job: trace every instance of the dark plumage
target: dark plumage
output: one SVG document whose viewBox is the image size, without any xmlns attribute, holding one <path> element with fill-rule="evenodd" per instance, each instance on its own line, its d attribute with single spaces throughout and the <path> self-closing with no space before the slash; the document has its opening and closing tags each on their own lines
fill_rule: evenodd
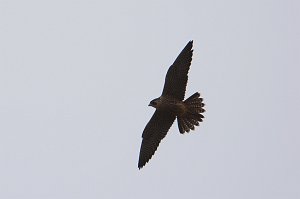
<svg viewBox="0 0 300 199">
<path fill-rule="evenodd" d="M 162 94 L 160 97 L 155 99 L 150 102 L 149 106 L 153 106 L 156 110 L 149 122 L 147 124 L 143 132 L 142 137 L 143 138 L 141 146 L 138 167 L 141 168 L 151 159 L 158 147 L 161 141 L 165 136 L 176 118 L 177 117 L 178 126 L 180 133 L 184 133 L 194 129 L 202 121 L 204 117 L 202 114 L 205 110 L 203 109 L 204 105 L 203 100 L 198 92 L 195 93 L 184 101 L 185 94 L 188 77 L 188 72 L 191 64 L 193 52 L 192 47 L 194 41 L 190 41 L 181 52 L 168 70 L 165 78 L 165 82 Z"/>
</svg>

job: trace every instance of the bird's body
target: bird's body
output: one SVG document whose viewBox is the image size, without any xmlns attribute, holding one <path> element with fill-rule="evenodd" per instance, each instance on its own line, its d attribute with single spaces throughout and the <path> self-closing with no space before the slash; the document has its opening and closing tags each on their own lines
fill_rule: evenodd
<svg viewBox="0 0 300 199">
<path fill-rule="evenodd" d="M 143 140 L 142 141 L 138 166 L 140 169 L 149 161 L 157 149 L 161 140 L 165 137 L 169 129 L 177 117 L 177 121 L 179 130 L 182 134 L 191 130 L 194 130 L 194 126 L 198 126 L 204 117 L 202 114 L 205 110 L 203 109 L 204 105 L 203 100 L 198 92 L 195 93 L 184 101 L 185 90 L 188 78 L 188 73 L 192 58 L 193 51 L 192 49 L 193 41 L 190 40 L 169 69 L 166 76 L 164 88 L 161 96 L 151 101 L 149 105 L 157 109 L 146 126 L 142 135 Z"/>
<path fill-rule="evenodd" d="M 149 104 L 149 106 L 152 106 L 158 110 L 165 111 L 169 112 L 175 115 L 175 116 L 179 115 L 183 115 L 186 111 L 186 109 L 183 102 L 174 98 L 170 97 L 166 97 L 162 96 L 154 100 L 156 100 L 156 105 L 153 105 Z"/>
</svg>

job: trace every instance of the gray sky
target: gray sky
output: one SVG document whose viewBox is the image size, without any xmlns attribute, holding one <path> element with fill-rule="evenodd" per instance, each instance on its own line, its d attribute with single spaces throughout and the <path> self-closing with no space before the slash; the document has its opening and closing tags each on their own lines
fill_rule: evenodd
<svg viewBox="0 0 300 199">
<path fill-rule="evenodd" d="M 0 0 L 0 198 L 11 199 L 48 199 L 149 198 L 262 199 L 300 198 L 300 130 L 299 126 L 300 98 L 300 52 L 299 1 L 286 0 L 270 1 L 264 0 L 242 1 L 237 0 L 219 1 L 118 1 L 16 1 Z M 153 158 L 142 170 L 138 170 L 137 164 L 142 132 L 154 111 L 147 103 L 161 94 L 166 71 L 189 40 L 194 40 L 194 55 L 190 73 L 186 97 L 199 90 L 205 100 L 207 110 L 203 124 L 190 134 L 180 135 L 176 124 L 172 127 Z"/>
</svg>

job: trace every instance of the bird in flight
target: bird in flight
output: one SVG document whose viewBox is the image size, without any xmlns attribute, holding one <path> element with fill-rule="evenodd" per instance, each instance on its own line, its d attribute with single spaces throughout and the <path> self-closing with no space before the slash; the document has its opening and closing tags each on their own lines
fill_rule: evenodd
<svg viewBox="0 0 300 199">
<path fill-rule="evenodd" d="M 149 105 L 156 109 L 153 115 L 143 131 L 142 140 L 139 157 L 138 168 L 140 169 L 151 159 L 158 147 L 161 141 L 166 135 L 176 118 L 178 124 L 179 132 L 183 134 L 192 130 L 202 122 L 204 117 L 201 113 L 205 112 L 203 100 L 198 92 L 195 93 L 185 100 L 184 99 L 188 77 L 188 72 L 191 64 L 193 52 L 193 41 L 189 41 L 173 63 L 169 68 L 166 75 L 164 87 L 161 96 L 151 101 Z"/>
</svg>

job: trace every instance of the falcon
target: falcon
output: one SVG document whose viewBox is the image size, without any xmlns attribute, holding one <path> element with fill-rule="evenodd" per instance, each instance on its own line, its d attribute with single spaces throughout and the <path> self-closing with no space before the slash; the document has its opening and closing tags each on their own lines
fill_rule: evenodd
<svg viewBox="0 0 300 199">
<path fill-rule="evenodd" d="M 147 124 L 142 134 L 142 140 L 139 157 L 138 168 L 140 169 L 151 159 L 158 147 L 161 141 L 166 135 L 176 118 L 180 134 L 196 129 L 195 126 L 199 126 L 199 122 L 202 122 L 204 117 L 202 113 L 205 112 L 203 100 L 198 92 L 195 93 L 185 100 L 184 100 L 188 76 L 188 72 L 191 64 L 193 52 L 193 41 L 189 41 L 168 70 L 165 78 L 165 82 L 161 96 L 151 101 L 149 105 L 156 109 L 150 120 Z"/>
</svg>

